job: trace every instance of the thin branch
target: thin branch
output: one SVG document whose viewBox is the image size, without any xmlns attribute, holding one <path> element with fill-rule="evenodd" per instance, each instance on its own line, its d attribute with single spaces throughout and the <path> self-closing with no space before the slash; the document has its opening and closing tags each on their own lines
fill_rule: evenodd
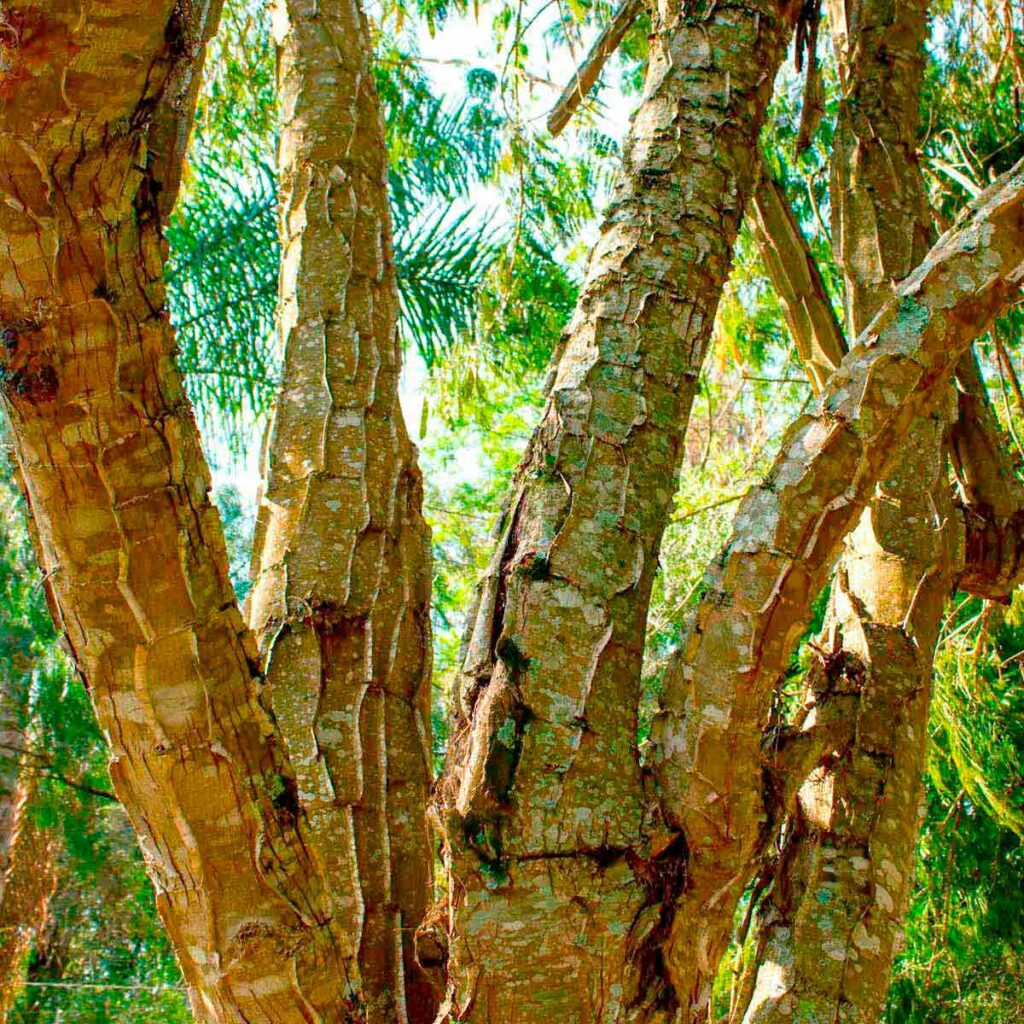
<svg viewBox="0 0 1024 1024">
<path fill-rule="evenodd" d="M 0 741 L 0 750 L 10 751 L 10 757 L 21 761 L 22 770 L 30 771 L 42 777 L 51 779 L 78 791 L 112 802 L 121 803 L 113 792 L 66 776 L 56 768 L 52 759 L 47 755 L 26 747 L 22 747 Z M 31 758 L 35 763 L 25 761 L 24 758 Z"/>
<path fill-rule="evenodd" d="M 815 391 L 819 393 L 848 350 L 846 339 L 830 300 L 819 268 L 781 186 L 763 166 L 748 218 L 755 242 L 783 308 L 786 320 L 804 368 Z"/>
<path fill-rule="evenodd" d="M 562 92 L 548 117 L 547 126 L 552 135 L 557 136 L 566 126 L 579 106 L 589 93 L 597 81 L 609 56 L 619 47 L 626 33 L 644 9 L 642 0 L 625 0 L 603 30 L 572 80 Z"/>
</svg>

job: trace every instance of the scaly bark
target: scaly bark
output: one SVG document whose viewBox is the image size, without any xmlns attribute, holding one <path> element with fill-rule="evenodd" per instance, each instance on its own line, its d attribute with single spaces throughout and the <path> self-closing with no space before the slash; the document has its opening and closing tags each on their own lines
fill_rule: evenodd
<svg viewBox="0 0 1024 1024">
<path fill-rule="evenodd" d="M 832 377 L 816 411 L 794 423 L 765 482 L 748 494 L 738 511 L 730 541 L 706 578 L 707 593 L 666 673 L 662 710 L 653 726 L 654 760 L 668 821 L 682 832 L 688 854 L 685 891 L 678 902 L 664 950 L 666 970 L 685 1002 L 681 1019 L 690 1021 L 705 1008 L 717 966 L 726 947 L 735 909 L 763 845 L 758 822 L 766 816 L 764 772 L 758 769 L 773 691 L 809 621 L 812 601 L 824 585 L 844 537 L 854 527 L 891 460 L 897 441 L 929 421 L 948 393 L 948 381 L 961 354 L 999 311 L 1018 297 L 1024 269 L 1024 163 L 982 195 L 965 220 L 944 236 L 869 326 Z"/>
<path fill-rule="evenodd" d="M 765 951 L 746 1021 L 789 1020 L 798 1007 L 812 1020 L 876 1021 L 884 1004 L 891 964 L 912 886 L 926 746 L 933 654 L 961 543 L 949 493 L 945 435 L 955 410 L 949 402 L 944 415 L 915 426 L 880 484 L 875 501 L 850 536 L 838 572 L 826 633 L 866 670 L 853 745 L 832 770 L 810 780 L 792 832 L 793 851 L 784 861 L 765 907 Z M 932 229 L 924 183 L 915 152 L 926 33 L 926 0 L 901 0 L 895 5 L 867 0 L 836 0 L 829 9 L 842 89 L 832 168 L 835 252 L 847 283 L 847 315 L 852 333 L 862 331 L 891 292 L 893 283 L 907 276 L 923 255 Z"/>
<path fill-rule="evenodd" d="M 816 391 L 820 393 L 829 375 L 840 363 L 847 349 L 842 327 L 835 315 L 818 267 L 780 186 L 762 165 L 752 197 L 748 221 L 758 248 L 780 300 L 791 335 Z M 597 39 L 571 82 L 566 86 L 548 117 L 547 128 L 556 136 L 563 130 L 598 79 L 606 61 L 643 10 L 642 3 L 629 1 L 621 6 Z"/>
<path fill-rule="evenodd" d="M 259 513 L 249 614 L 267 665 L 267 693 L 295 769 L 299 796 L 329 885 L 335 919 L 355 943 L 368 1021 L 432 1023 L 437 999 L 414 958 L 412 937 L 423 916 L 430 887 L 432 858 L 424 816 L 430 788 L 430 561 L 428 532 L 421 516 L 422 484 L 399 404 L 398 300 L 387 189 L 387 165 L 380 105 L 374 84 L 369 28 L 356 0 L 281 0 L 274 13 L 282 123 L 279 158 L 282 186 L 281 332 L 284 346 L 284 378 L 271 429 L 265 488 Z"/>
<path fill-rule="evenodd" d="M 111 777 L 139 835 L 162 915 L 189 985 L 195 1013 L 201 1020 L 278 1024 L 359 1020 L 349 997 L 344 946 L 351 938 L 334 926 L 297 806 L 295 782 L 271 723 L 256 700 L 258 650 L 237 609 L 198 434 L 173 361 L 174 340 L 163 303 L 161 222 L 173 202 L 205 45 L 217 22 L 218 3 L 123 0 L 115 5 L 8 5 L 0 50 L 5 71 L 0 87 L 0 230 L 5 252 L 0 277 L 0 381 L 52 598 L 112 749 Z"/>
<path fill-rule="evenodd" d="M 645 620 L 661 536 L 672 506 L 686 423 L 758 157 L 753 148 L 795 18 L 795 6 L 760 0 L 752 3 L 718 3 L 697 14 L 664 4 L 654 35 L 645 91 L 626 146 L 624 163 L 555 372 L 547 407 L 517 474 L 497 551 L 481 588 L 454 700 L 455 725 L 437 810 L 447 846 L 450 1008 L 459 1020 L 597 1022 L 668 1019 L 675 999 L 655 970 L 651 932 L 666 894 L 680 885 L 681 852 L 651 820 L 636 745 L 636 720 Z"/>
<path fill-rule="evenodd" d="M 17 826 L 14 832 L 4 886 L 0 892 L 0 1024 L 8 1020 L 24 981 L 24 961 L 46 921 L 50 902 L 56 887 L 56 844 L 52 833 L 33 820 L 29 806 L 34 789 L 30 779 L 25 779 L 18 788 L 17 811 Z"/>
</svg>

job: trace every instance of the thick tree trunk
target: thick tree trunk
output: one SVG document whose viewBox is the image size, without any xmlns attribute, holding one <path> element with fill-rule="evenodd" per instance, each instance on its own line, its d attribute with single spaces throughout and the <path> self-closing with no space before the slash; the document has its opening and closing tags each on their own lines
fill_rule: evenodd
<svg viewBox="0 0 1024 1024">
<path fill-rule="evenodd" d="M 201 1020 L 275 1023 L 359 1020 L 348 996 L 343 934 L 335 927 L 299 812 L 295 782 L 271 724 L 256 701 L 258 651 L 236 607 L 199 438 L 173 362 L 173 335 L 163 306 L 161 220 L 173 202 L 204 46 L 217 21 L 217 3 L 180 5 L 168 0 L 123 0 L 119 4 L 45 8 L 32 4 L 6 8 L 0 142 L 0 231 L 7 249 L 0 278 L 0 380 L 48 578 L 61 621 L 112 748 L 111 777 L 140 837 L 159 904 Z"/>
<path fill-rule="evenodd" d="M 662 533 L 672 505 L 686 424 L 737 232 L 757 165 L 756 139 L 797 8 L 759 0 L 752 4 L 719 3 L 700 16 L 665 4 L 653 39 L 646 89 L 626 147 L 625 162 L 555 373 L 548 405 L 516 478 L 498 549 L 479 594 L 454 703 L 455 727 L 437 809 L 447 848 L 450 1008 L 463 1020 L 595 1022 L 670 1019 L 675 998 L 655 967 L 661 903 L 681 885 L 681 851 L 651 817 L 635 741 L 645 619 Z"/>
<path fill-rule="evenodd" d="M 731 540 L 705 580 L 708 592 L 666 674 L 663 709 L 654 726 L 655 763 L 669 821 L 682 831 L 689 854 L 685 890 L 679 900 L 665 949 L 665 964 L 678 991 L 689 998 L 689 1020 L 706 1005 L 714 975 L 731 931 L 733 913 L 763 846 L 771 782 L 770 763 L 758 771 L 773 691 L 808 623 L 813 599 L 824 585 L 843 539 L 863 512 L 894 453 L 895 442 L 928 424 L 943 400 L 956 362 L 994 315 L 1017 297 L 1024 272 L 1024 164 L 983 195 L 964 224 L 944 237 L 869 326 L 832 377 L 816 412 L 794 424 L 765 483 L 749 494 L 738 511 Z"/>
<path fill-rule="evenodd" d="M 420 515 L 422 484 L 399 404 L 398 296 L 393 258 L 383 128 L 373 75 L 368 27 L 356 0 L 280 0 L 274 14 L 283 123 L 279 156 L 282 185 L 281 331 L 284 344 L 284 377 L 271 431 L 265 489 L 258 517 L 249 623 L 260 637 L 267 668 L 267 693 L 296 771 L 298 794 L 328 880 L 335 918 L 351 944 L 345 955 L 357 960 L 368 1021 L 432 1023 L 437 1000 L 413 957 L 413 935 L 423 916 L 430 888 L 432 860 L 425 815 L 430 785 L 430 560 L 428 531 Z"/>
<path fill-rule="evenodd" d="M 794 849 L 783 861 L 765 911 L 765 950 L 746 1021 L 785 1021 L 800 1007 L 823 1019 L 877 1020 L 887 992 L 890 967 L 912 886 L 926 745 L 934 649 L 958 554 L 959 539 L 949 493 L 944 433 L 955 412 L 951 401 L 943 414 L 914 428 L 880 486 L 876 499 L 848 541 L 835 586 L 827 635 L 865 670 L 854 742 L 836 767 L 809 781 L 790 840 Z M 853 334 L 865 327 L 891 293 L 894 282 L 906 277 L 923 256 L 932 228 L 923 179 L 915 154 L 926 34 L 926 2 L 915 0 L 889 5 L 866 0 L 834 0 L 830 12 L 842 91 L 832 170 L 835 253 L 846 278 L 848 319 Z"/>
</svg>

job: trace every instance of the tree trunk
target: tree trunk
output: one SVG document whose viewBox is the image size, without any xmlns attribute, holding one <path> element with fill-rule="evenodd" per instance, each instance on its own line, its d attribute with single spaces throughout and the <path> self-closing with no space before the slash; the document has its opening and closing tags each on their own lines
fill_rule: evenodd
<svg viewBox="0 0 1024 1024">
<path fill-rule="evenodd" d="M 795 18 L 796 7 L 760 0 L 750 5 L 717 4 L 702 16 L 665 5 L 653 39 L 646 90 L 626 146 L 624 167 L 589 266 L 577 312 L 562 347 L 545 413 L 518 471 L 499 542 L 473 614 L 453 708 L 455 726 L 437 808 L 447 850 L 450 1009 L 460 1020 L 596 1022 L 670 1019 L 675 999 L 656 969 L 652 936 L 662 901 L 680 885 L 680 851 L 651 815 L 635 741 L 645 621 L 661 536 L 672 506 L 687 420 L 757 160 L 756 139 Z"/>
<path fill-rule="evenodd" d="M 665 948 L 665 965 L 678 992 L 688 999 L 687 1022 L 705 1009 L 718 963 L 728 942 L 734 912 L 767 838 L 759 826 L 770 824 L 768 798 L 774 779 L 762 746 L 775 687 L 809 621 L 812 602 L 824 585 L 844 537 L 863 512 L 894 453 L 895 442 L 927 424 L 946 395 L 948 380 L 961 354 L 1006 304 L 1015 300 L 1024 271 L 1024 163 L 982 196 L 961 228 L 946 234 L 869 326 L 832 377 L 816 412 L 793 425 L 765 482 L 748 494 L 738 511 L 730 541 L 704 581 L 708 591 L 666 673 L 662 710 L 653 727 L 654 757 L 668 820 L 682 831 L 688 853 L 686 887 L 678 903 Z"/>
<path fill-rule="evenodd" d="M 431 882 L 432 856 L 424 816 L 430 788 L 430 560 L 428 531 L 421 517 L 422 483 L 399 406 L 398 296 L 393 258 L 383 126 L 373 75 L 368 25 L 355 0 L 281 0 L 275 11 L 282 127 L 279 160 L 282 185 L 281 328 L 285 369 L 270 436 L 266 481 L 258 521 L 249 622 L 260 638 L 267 669 L 267 693 L 296 771 L 297 790 L 329 885 L 334 916 L 350 944 L 345 954 L 357 962 L 368 1021 L 430 1023 L 437 1012 L 433 990 L 414 960 L 412 937 L 423 916 Z"/>
<path fill-rule="evenodd" d="M 7 867 L 0 892 L 0 1024 L 7 1022 L 24 981 L 24 961 L 46 921 L 50 901 L 56 889 L 55 841 L 52 834 L 32 819 L 30 805 L 34 789 L 30 777 L 18 787 L 17 822 L 13 832 Z"/>
<path fill-rule="evenodd" d="M 885 1001 L 891 964 L 912 886 L 926 745 L 933 654 L 960 544 L 949 494 L 945 434 L 955 410 L 950 402 L 944 413 L 914 429 L 880 486 L 878 496 L 848 541 L 836 582 L 825 646 L 833 642 L 864 667 L 864 680 L 854 743 L 834 769 L 810 779 L 789 842 L 806 847 L 785 857 L 766 909 L 765 953 L 746 1021 L 783 1021 L 799 1007 L 822 1019 L 876 1020 Z M 834 231 L 847 288 L 847 316 L 853 334 L 862 331 L 902 279 L 921 261 L 932 229 L 916 147 L 928 4 L 920 0 L 880 5 L 870 0 L 836 0 L 829 8 L 842 92 L 832 167 Z"/>
<path fill-rule="evenodd" d="M 256 701 L 258 651 L 236 605 L 197 431 L 173 361 L 173 335 L 163 306 L 161 222 L 174 200 L 204 47 L 217 22 L 218 3 L 182 5 L 166 0 L 123 0 L 119 4 L 49 10 L 33 5 L 6 9 L 0 140 L 0 231 L 8 248 L 0 283 L 2 391 L 52 593 L 60 619 L 112 747 L 111 777 L 140 837 L 162 916 L 181 962 L 198 1018 L 211 1021 L 292 1022 L 358 1020 L 345 982 L 344 937 L 334 925 L 297 805 L 295 782 L 272 725 Z"/>
<path fill-rule="evenodd" d="M 10 692 L 10 679 L 0 676 L 0 683 L 4 684 L 0 691 L 0 902 L 4 896 L 7 877 L 11 863 L 13 844 L 18 822 L 21 795 L 19 785 L 24 737 L 24 725 L 23 710 L 14 694 Z"/>
</svg>

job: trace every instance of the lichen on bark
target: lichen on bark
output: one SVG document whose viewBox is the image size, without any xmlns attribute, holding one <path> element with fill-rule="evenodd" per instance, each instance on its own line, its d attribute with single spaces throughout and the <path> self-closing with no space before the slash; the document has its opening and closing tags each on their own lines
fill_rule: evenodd
<svg viewBox="0 0 1024 1024">
<path fill-rule="evenodd" d="M 579 303 L 553 367 L 548 403 L 515 480 L 502 534 L 471 620 L 454 706 L 455 727 L 436 812 L 447 846 L 450 1006 L 460 1019 L 496 1022 L 538 1018 L 580 1021 L 655 1020 L 671 1012 L 675 997 L 653 965 L 663 909 L 681 883 L 681 851 L 652 811 L 636 747 L 636 722 L 645 620 L 661 537 L 671 510 L 688 416 L 757 160 L 749 139 L 756 138 L 795 19 L 796 5 L 757 1 L 694 8 L 663 5 L 656 18 L 644 94 L 625 147 L 623 167 L 591 258 Z"/>
<path fill-rule="evenodd" d="M 274 712 L 296 773 L 297 794 L 324 871 L 335 917 L 368 1021 L 430 1024 L 437 1008 L 433 988 L 415 960 L 412 940 L 430 893 L 433 859 L 424 816 L 430 788 L 430 560 L 428 532 L 421 515 L 422 482 L 399 404 L 398 298 L 387 187 L 387 160 L 380 103 L 376 93 L 369 27 L 357 0 L 279 0 L 273 12 L 282 121 L 280 147 L 282 264 L 279 324 L 283 349 L 283 380 L 268 436 L 267 461 L 256 530 L 249 620 L 260 641 L 267 674 L 263 698 Z"/>
</svg>

